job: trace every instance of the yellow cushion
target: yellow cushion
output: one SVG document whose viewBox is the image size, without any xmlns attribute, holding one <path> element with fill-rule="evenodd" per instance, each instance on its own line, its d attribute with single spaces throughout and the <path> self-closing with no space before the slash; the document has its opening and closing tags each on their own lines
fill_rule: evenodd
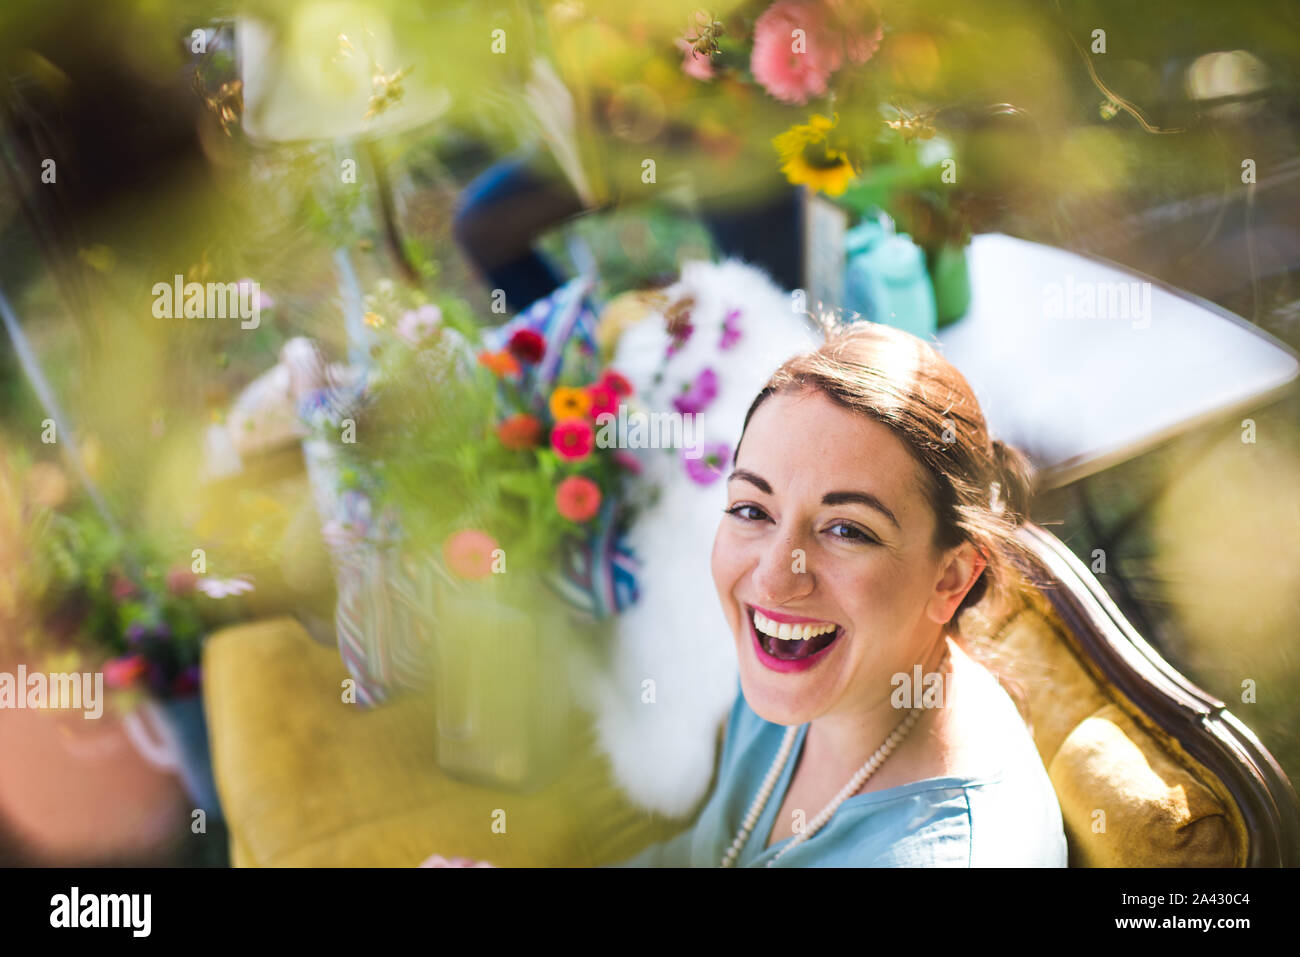
<svg viewBox="0 0 1300 957">
<path fill-rule="evenodd" d="M 960 623 L 978 657 L 997 673 L 1021 706 L 1060 801 L 1072 866 L 1203 867 L 1244 866 L 1248 847 L 1244 819 L 1223 784 L 1117 690 L 1101 682 L 1094 671 L 1084 664 L 1059 616 L 1040 592 L 1027 588 L 1000 609 L 978 608 L 968 611 Z"/>
<path fill-rule="evenodd" d="M 1048 769 L 1058 795 L 1071 848 L 1071 863 L 1076 866 L 1109 867 L 1164 867 L 1179 866 L 1220 867 L 1236 865 L 1236 847 L 1225 809 L 1210 790 L 1164 752 L 1116 706 L 1108 705 L 1080 723 L 1068 737 Z"/>
<path fill-rule="evenodd" d="M 231 859 L 235 866 L 412 866 L 434 853 L 483 859 L 505 866 L 591 865 L 625 859 L 652 842 L 669 837 L 685 826 L 635 809 L 616 788 L 590 737 L 558 781 L 532 795 L 500 791 L 459 781 L 442 773 L 436 764 L 433 709 L 429 701 L 414 696 L 370 711 L 342 701 L 342 684 L 347 675 L 335 648 L 315 643 L 295 621 L 285 618 L 225 629 L 211 637 L 204 649 L 204 693 L 216 780 L 230 831 Z M 494 812 L 504 811 L 504 833 L 493 832 Z"/>
</svg>

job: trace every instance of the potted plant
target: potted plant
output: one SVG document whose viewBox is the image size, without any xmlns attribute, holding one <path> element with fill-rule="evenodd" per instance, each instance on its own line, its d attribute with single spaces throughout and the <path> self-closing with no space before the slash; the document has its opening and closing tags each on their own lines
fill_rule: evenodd
<svg viewBox="0 0 1300 957">
<path fill-rule="evenodd" d="M 85 502 L 53 502 L 37 496 L 25 532 L 28 559 L 22 571 L 22 591 L 33 603 L 23 636 L 27 650 L 103 675 L 103 686 L 111 692 L 110 707 L 123 716 L 127 732 L 143 756 L 155 765 L 178 773 L 196 806 L 219 818 L 220 807 L 212 777 L 201 697 L 200 655 L 203 636 L 238 613 L 238 603 L 229 600 L 252 589 L 247 578 L 221 579 L 193 572 L 192 567 L 166 562 L 149 542 L 129 540 Z M 33 469 L 39 475 L 58 467 L 44 462 Z"/>
</svg>

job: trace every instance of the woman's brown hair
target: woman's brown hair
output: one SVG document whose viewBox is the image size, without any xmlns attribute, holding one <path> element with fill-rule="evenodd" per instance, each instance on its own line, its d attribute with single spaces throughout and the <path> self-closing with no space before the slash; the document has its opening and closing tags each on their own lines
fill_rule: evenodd
<svg viewBox="0 0 1300 957">
<path fill-rule="evenodd" d="M 818 350 L 789 359 L 776 371 L 752 403 L 744 421 L 745 429 L 757 408 L 773 394 L 816 389 L 847 409 L 872 417 L 895 432 L 921 466 L 927 481 L 925 492 L 937 518 L 935 546 L 942 551 L 968 541 L 986 558 L 987 568 L 967 594 L 953 618 L 954 626 L 961 613 L 992 592 L 1001 592 L 1014 578 L 1013 562 L 1026 551 L 1015 536 L 1016 527 L 1026 518 L 1032 494 L 1033 471 L 1026 457 L 1016 449 L 990 437 L 980 406 L 965 378 L 929 344 L 905 332 L 875 323 L 859 322 L 831 336 Z"/>
</svg>

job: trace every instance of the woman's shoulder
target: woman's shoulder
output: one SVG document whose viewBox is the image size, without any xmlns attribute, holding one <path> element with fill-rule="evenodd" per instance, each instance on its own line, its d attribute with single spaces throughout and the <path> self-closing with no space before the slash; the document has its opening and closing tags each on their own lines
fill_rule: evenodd
<svg viewBox="0 0 1300 957">
<path fill-rule="evenodd" d="M 878 800 L 845 807 L 845 829 L 856 836 L 847 842 L 850 866 L 889 867 L 1065 867 L 1067 862 L 1065 838 L 1054 794 L 1032 782 L 1009 776 L 986 779 L 953 776 L 923 781 L 876 793 Z"/>
</svg>

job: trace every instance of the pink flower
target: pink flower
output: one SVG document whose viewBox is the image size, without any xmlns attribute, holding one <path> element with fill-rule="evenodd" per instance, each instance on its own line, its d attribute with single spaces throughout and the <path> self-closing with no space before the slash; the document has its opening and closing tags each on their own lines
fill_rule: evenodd
<svg viewBox="0 0 1300 957">
<path fill-rule="evenodd" d="M 593 480 L 580 476 L 569 476 L 557 488 L 555 498 L 557 509 L 564 518 L 580 523 L 588 521 L 598 513 L 602 499 L 600 488 Z"/>
<path fill-rule="evenodd" d="M 587 457 L 594 447 L 595 435 L 591 425 L 584 420 L 572 419 L 559 422 L 554 427 L 551 434 L 551 446 L 561 458 L 567 461 L 577 461 Z"/>
<path fill-rule="evenodd" d="M 795 105 L 805 105 L 810 98 L 826 95 L 830 75 L 842 65 L 842 45 L 829 26 L 826 8 L 813 0 L 780 0 L 764 12 L 755 24 L 754 43 L 750 66 L 755 80 L 775 99 Z"/>
<path fill-rule="evenodd" d="M 594 419 L 598 419 L 600 415 L 607 414 L 616 415 L 618 410 L 619 397 L 613 388 L 603 382 L 599 382 L 586 388 L 591 399 L 590 416 Z"/>
<path fill-rule="evenodd" d="M 685 469 L 689 477 L 697 484 L 708 485 L 713 483 L 722 476 L 731 453 L 730 447 L 722 442 L 704 445 L 701 449 L 683 450 L 683 460 Z M 694 457 L 686 454 L 687 451 L 701 453 Z"/>
<path fill-rule="evenodd" d="M 426 303 L 415 310 L 408 310 L 402 314 L 396 326 L 395 332 L 412 346 L 417 346 L 435 332 L 441 322 L 442 314 L 438 306 Z"/>
<path fill-rule="evenodd" d="M 710 81 L 714 78 L 714 74 L 710 55 L 696 54 L 691 43 L 684 38 L 678 38 L 675 42 L 676 47 L 684 52 L 684 56 L 681 66 L 682 71 L 687 75 L 702 81 Z"/>
<path fill-rule="evenodd" d="M 484 531 L 473 529 L 465 529 L 455 533 L 444 543 L 443 554 L 448 567 L 456 574 L 464 578 L 475 580 L 486 578 L 492 574 L 493 554 L 499 547 L 495 539 Z"/>
</svg>

